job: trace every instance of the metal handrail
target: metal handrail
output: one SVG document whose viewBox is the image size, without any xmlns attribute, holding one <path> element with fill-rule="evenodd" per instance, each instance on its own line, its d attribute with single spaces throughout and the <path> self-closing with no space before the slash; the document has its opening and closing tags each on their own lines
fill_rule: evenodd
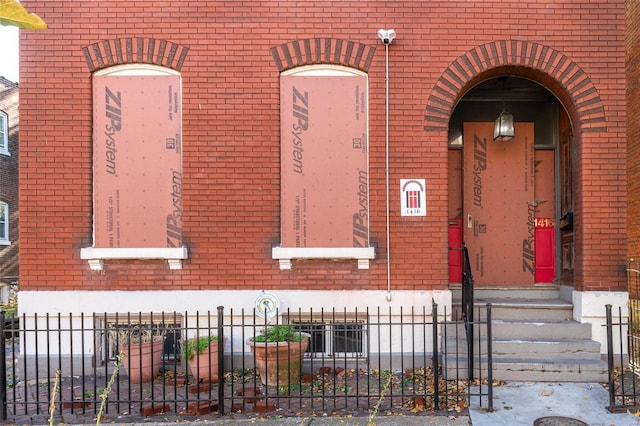
<svg viewBox="0 0 640 426">
<path fill-rule="evenodd" d="M 474 329 L 473 325 L 474 319 L 474 280 L 471 267 L 468 249 L 465 243 L 463 243 L 462 297 L 462 313 L 467 337 L 468 373 L 468 378 L 473 380 L 474 354 L 473 344 L 474 338 Z"/>
</svg>

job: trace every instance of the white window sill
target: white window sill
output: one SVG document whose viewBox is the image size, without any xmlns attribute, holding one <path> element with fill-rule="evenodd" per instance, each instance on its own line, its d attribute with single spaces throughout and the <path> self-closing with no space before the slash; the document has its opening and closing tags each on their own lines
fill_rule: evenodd
<svg viewBox="0 0 640 426">
<path fill-rule="evenodd" d="M 375 258 L 375 247 L 353 248 L 294 248 L 272 247 L 272 259 L 279 260 L 280 269 L 285 270 L 292 269 L 291 259 L 328 259 L 333 260 L 354 259 L 358 260 L 358 269 L 369 269 L 370 260 Z"/>
<path fill-rule="evenodd" d="M 166 259 L 171 270 L 182 269 L 182 260 L 188 258 L 188 251 L 186 247 L 170 248 L 98 248 L 89 247 L 81 249 L 80 255 L 82 260 L 87 260 L 89 265 L 92 270 L 103 270 L 103 260 L 116 259 Z"/>
<path fill-rule="evenodd" d="M 7 246 L 11 245 L 11 242 L 8 240 L 0 240 L 0 246 Z"/>
</svg>

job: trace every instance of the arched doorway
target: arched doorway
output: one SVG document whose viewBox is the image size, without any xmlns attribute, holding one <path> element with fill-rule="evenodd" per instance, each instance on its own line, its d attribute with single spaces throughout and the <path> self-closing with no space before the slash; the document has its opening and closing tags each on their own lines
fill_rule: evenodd
<svg viewBox="0 0 640 426">
<path fill-rule="evenodd" d="M 571 187 L 570 122 L 565 111 L 552 93 L 536 82 L 515 76 L 502 76 L 482 81 L 464 94 L 454 109 L 449 122 L 449 282 L 461 282 L 461 253 L 459 249 L 463 242 L 468 246 L 475 282 L 479 285 L 528 285 L 557 282 L 563 273 L 572 275 L 572 257 L 565 253 L 565 259 L 560 255 L 567 246 L 572 248 L 572 234 L 570 226 L 559 227 L 560 219 L 573 209 Z M 513 114 L 515 123 L 515 137 L 509 141 L 493 140 L 493 124 L 504 107 Z"/>
</svg>

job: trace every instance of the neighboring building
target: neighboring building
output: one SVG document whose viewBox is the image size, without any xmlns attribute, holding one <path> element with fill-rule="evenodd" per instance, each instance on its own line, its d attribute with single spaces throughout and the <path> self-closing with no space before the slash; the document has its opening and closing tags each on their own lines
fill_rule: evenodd
<svg viewBox="0 0 640 426">
<path fill-rule="evenodd" d="M 282 309 L 361 311 L 369 307 L 420 308 L 434 300 L 451 312 L 453 283 L 460 282 L 460 243 L 466 240 L 477 286 L 535 288 L 552 283 L 572 306 L 574 320 L 593 324 L 593 337 L 604 344 L 604 305 L 626 306 L 625 262 L 627 217 L 624 1 L 463 1 L 337 2 L 203 1 L 186 3 L 134 1 L 107 2 L 23 2 L 50 25 L 46 32 L 21 32 L 21 276 L 20 311 L 28 316 L 46 312 L 207 311 L 217 306 L 251 309 L 263 291 L 275 294 Z M 514 139 L 494 142 L 493 122 L 505 107 L 516 119 Z M 395 40 L 387 33 L 378 29 L 395 29 Z"/>
<path fill-rule="evenodd" d="M 18 135 L 19 111 L 18 113 L 19 95 L 18 84 L 0 76 L 0 303 L 7 303 L 11 293 L 10 288 L 18 280 L 19 268 L 18 213 L 18 162 L 19 152 Z"/>
<path fill-rule="evenodd" d="M 627 160 L 628 178 L 628 257 L 640 261 L 640 2 L 630 0 L 626 2 L 626 50 L 627 59 L 626 63 L 627 99 L 626 107 L 627 111 L 627 132 L 628 156 Z"/>
<path fill-rule="evenodd" d="M 628 212 L 627 217 L 628 239 L 627 250 L 628 262 L 627 266 L 629 301 L 629 321 L 638 323 L 640 312 L 640 172 L 640 29 L 640 2 L 627 0 L 625 13 L 626 23 L 626 69 L 627 146 Z M 640 352 L 637 347 L 640 337 L 637 327 L 630 327 L 629 346 L 628 351 L 631 368 L 638 372 L 637 367 L 640 363 Z"/>
</svg>

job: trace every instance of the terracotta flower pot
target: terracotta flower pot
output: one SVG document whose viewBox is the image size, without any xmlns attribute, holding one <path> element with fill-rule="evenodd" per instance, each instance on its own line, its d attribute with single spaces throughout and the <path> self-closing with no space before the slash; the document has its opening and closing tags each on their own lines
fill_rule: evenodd
<svg viewBox="0 0 640 426">
<path fill-rule="evenodd" d="M 128 374 L 129 378 L 132 383 L 140 383 L 149 382 L 155 379 L 159 373 L 160 366 L 162 362 L 162 358 L 164 343 L 164 339 L 159 339 L 151 342 L 134 344 L 127 346 L 123 346 L 122 351 L 124 358 L 122 362 Z"/>
<path fill-rule="evenodd" d="M 275 386 L 288 385 L 299 381 L 301 372 L 302 358 L 309 344 L 310 335 L 306 333 L 296 333 L 304 336 L 304 339 L 298 342 L 256 342 L 251 338 L 246 341 L 254 354 L 255 362 L 260 375 L 261 381 L 264 385 Z"/>
<path fill-rule="evenodd" d="M 203 382 L 217 383 L 219 379 L 218 373 L 219 363 L 219 358 L 218 341 L 211 341 L 203 353 L 197 354 L 195 350 L 192 350 L 192 357 L 187 361 L 191 375 L 193 376 L 198 383 Z M 226 341 L 226 337 L 223 341 L 223 347 Z"/>
</svg>

